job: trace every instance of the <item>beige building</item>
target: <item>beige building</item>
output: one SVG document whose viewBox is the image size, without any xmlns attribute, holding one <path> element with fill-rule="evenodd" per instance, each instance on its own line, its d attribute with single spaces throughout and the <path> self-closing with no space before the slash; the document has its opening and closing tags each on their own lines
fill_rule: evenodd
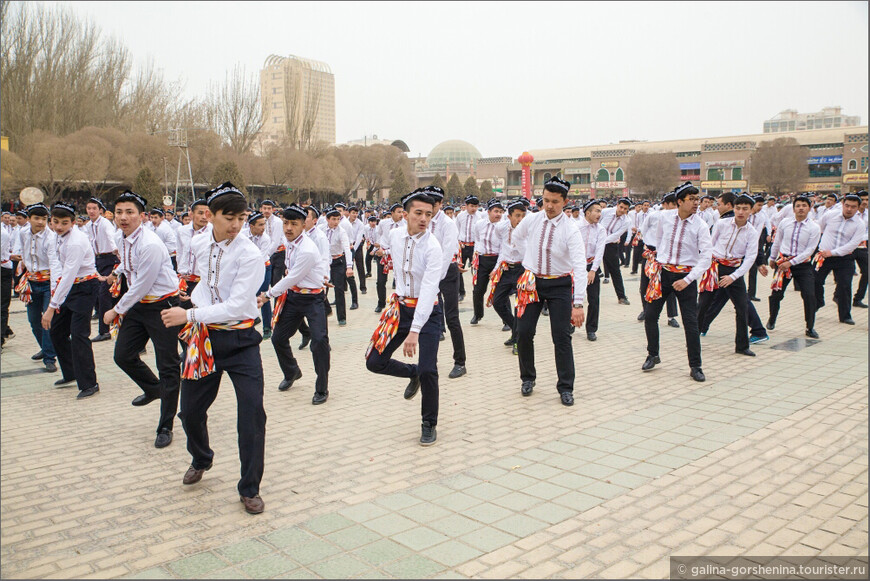
<svg viewBox="0 0 870 581">
<path fill-rule="evenodd" d="M 298 147 L 304 147 L 316 143 L 334 144 L 336 140 L 335 97 L 335 87 L 334 76 L 326 63 L 294 56 L 285 57 L 270 55 L 266 60 L 263 68 L 260 72 L 260 94 L 265 120 L 259 139 L 260 146 L 289 140 Z"/>
<path fill-rule="evenodd" d="M 811 130 L 816 129 L 828 129 L 844 127 L 856 127 L 860 125 L 860 117 L 843 115 L 841 106 L 823 108 L 821 112 L 811 113 L 799 113 L 795 110 L 791 109 L 783 111 L 771 119 L 764 122 L 763 129 L 764 133 Z"/>
</svg>

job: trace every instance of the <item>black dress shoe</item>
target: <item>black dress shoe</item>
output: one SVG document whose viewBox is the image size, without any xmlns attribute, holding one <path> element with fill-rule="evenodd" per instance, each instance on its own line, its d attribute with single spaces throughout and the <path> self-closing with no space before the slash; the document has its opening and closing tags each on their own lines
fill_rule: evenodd
<svg viewBox="0 0 870 581">
<path fill-rule="evenodd" d="M 669 318 L 668 321 L 668 326 L 675 328 L 680 328 L 680 325 L 676 318 Z"/>
<path fill-rule="evenodd" d="M 753 302 L 761 302 L 761 299 L 760 299 L 756 297 L 750 297 L 750 299 L 749 300 Z"/>
<path fill-rule="evenodd" d="M 451 379 L 457 378 L 467 373 L 465 366 L 461 365 L 455 365 L 451 371 L 448 376 Z"/>
<path fill-rule="evenodd" d="M 80 391 L 76 398 L 79 399 L 83 399 L 94 395 L 99 392 L 99 385 L 96 385 L 89 388 Z"/>
<path fill-rule="evenodd" d="M 349 308 L 349 310 L 355 310 L 359 308 L 359 307 L 358 303 L 354 302 L 353 302 Z"/>
<path fill-rule="evenodd" d="M 623 305 L 630 305 L 630 303 L 628 299 L 626 298 L 622 298 L 618 300 L 618 304 Z"/>
<path fill-rule="evenodd" d="M 43 358 L 44 354 L 42 350 L 31 356 L 31 359 L 35 361 L 37 360 L 41 360 Z"/>
<path fill-rule="evenodd" d="M 320 393 L 316 392 L 312 399 L 312 405 L 318 405 L 322 404 L 326 402 L 328 398 L 328 392 L 324 393 Z"/>
<path fill-rule="evenodd" d="M 465 297 L 465 294 L 463 293 L 458 295 L 458 302 L 460 302 L 464 301 Z"/>
<path fill-rule="evenodd" d="M 863 308 L 865 309 L 868 308 L 868 305 L 864 303 L 860 300 L 854 300 L 852 304 L 854 307 Z"/>
<path fill-rule="evenodd" d="M 819 338 L 819 334 L 813 329 L 809 329 L 805 331 L 805 335 L 810 338 L 817 339 Z"/>
<path fill-rule="evenodd" d="M 150 403 L 155 400 L 160 398 L 159 394 L 149 394 L 143 393 L 132 400 L 131 404 L 137 407 L 146 405 Z"/>
<path fill-rule="evenodd" d="M 516 343 L 514 343 L 512 349 L 512 354 L 514 355 L 518 355 L 518 348 Z"/>
<path fill-rule="evenodd" d="M 642 312 L 637 316 L 637 320 L 640 321 L 644 321 L 645 319 L 645 313 L 644 311 L 640 311 Z"/>
<path fill-rule="evenodd" d="M 347 325 L 347 324 L 346 320 L 338 320 L 338 325 L 342 327 Z"/>
<path fill-rule="evenodd" d="M 422 425 L 420 442 L 421 446 L 429 446 L 435 443 L 437 438 L 437 434 L 436 427 L 431 425 L 431 423 L 427 421 L 423 421 Z"/>
<path fill-rule="evenodd" d="M 769 319 L 766 326 L 766 329 L 771 331 L 775 329 L 775 322 L 773 319 Z"/>
<path fill-rule="evenodd" d="M 547 305 L 544 305 L 541 312 L 543 316 L 549 316 L 549 310 Z"/>
<path fill-rule="evenodd" d="M 508 339 L 503 343 L 506 346 L 512 346 L 516 341 L 516 339 L 512 337 Z"/>
<path fill-rule="evenodd" d="M 305 349 L 309 344 L 311 340 L 310 335 L 303 335 L 302 340 L 298 348 L 301 350 Z"/>
<path fill-rule="evenodd" d="M 704 382 L 706 379 L 700 367 L 692 367 L 690 373 L 691 378 L 698 382 Z"/>
<path fill-rule="evenodd" d="M 292 378 L 288 380 L 289 379 L 285 379 L 279 384 L 278 391 L 286 391 L 290 389 L 295 381 L 301 378 L 302 374 L 301 369 L 297 368 Z"/>
<path fill-rule="evenodd" d="M 596 333 L 594 332 L 587 332 L 587 340 L 592 341 L 596 341 L 597 339 Z"/>
<path fill-rule="evenodd" d="M 420 385 L 420 380 L 419 376 L 413 376 L 410 380 L 404 392 L 404 399 L 409 400 L 413 398 L 417 393 L 419 389 Z"/>
<path fill-rule="evenodd" d="M 471 319 L 470 324 L 471 325 L 477 325 L 480 319 L 476 315 Z"/>
<path fill-rule="evenodd" d="M 737 354 L 745 355 L 746 356 L 755 357 L 756 355 L 754 352 L 747 348 L 748 349 L 740 350 L 739 349 L 735 350 L 736 355 Z"/>
<path fill-rule="evenodd" d="M 648 371 L 654 368 L 657 364 L 661 363 L 660 357 L 656 356 L 648 355 L 642 367 L 642 371 Z"/>
<path fill-rule="evenodd" d="M 172 431 L 164 428 L 159 431 L 154 444 L 155 448 L 163 448 L 168 446 L 172 442 L 173 436 Z"/>
<path fill-rule="evenodd" d="M 571 392 L 562 392 L 560 395 L 561 403 L 566 406 L 573 406 L 574 402 L 573 393 Z"/>
<path fill-rule="evenodd" d="M 532 394 L 535 383 L 534 381 L 523 381 L 521 387 L 521 394 L 524 396 L 529 396 Z"/>
<path fill-rule="evenodd" d="M 841 322 L 848 325 L 855 325 L 855 321 L 853 319 L 849 318 L 842 321 Z"/>
<path fill-rule="evenodd" d="M 367 294 L 367 289 L 365 288 L 361 288 L 360 291 L 363 295 Z"/>
<path fill-rule="evenodd" d="M 446 336 L 443 332 L 440 334 L 439 341 L 444 341 L 446 340 Z"/>
<path fill-rule="evenodd" d="M 213 462 L 206 467 L 202 469 L 196 469 L 192 464 L 187 470 L 183 477 L 183 485 L 190 485 L 194 484 L 198 482 L 202 479 L 204 472 L 210 470 L 213 465 Z"/>
<path fill-rule="evenodd" d="M 376 306 L 376 307 L 374 310 L 375 313 L 381 313 L 384 307 L 380 306 Z"/>
<path fill-rule="evenodd" d="M 58 369 L 54 361 L 49 361 L 44 364 L 46 373 L 47 372 L 51 372 L 52 373 L 57 372 Z"/>
<path fill-rule="evenodd" d="M 66 378 L 62 378 L 60 379 L 55 381 L 53 385 L 60 387 L 64 386 L 68 386 L 73 383 L 76 382 L 75 378 L 68 379 Z"/>
<path fill-rule="evenodd" d="M 99 342 L 106 341 L 111 339 L 111 334 L 109 333 L 105 333 L 103 334 L 99 334 L 89 340 L 93 343 Z"/>
<path fill-rule="evenodd" d="M 503 324 L 502 332 L 505 332 L 512 331 L 512 329 L 510 325 L 505 324 L 504 326 Z"/>
</svg>

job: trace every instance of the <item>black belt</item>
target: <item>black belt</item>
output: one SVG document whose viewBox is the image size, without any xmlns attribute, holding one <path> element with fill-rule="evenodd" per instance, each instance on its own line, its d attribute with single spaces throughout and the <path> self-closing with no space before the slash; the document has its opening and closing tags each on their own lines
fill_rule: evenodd
<svg viewBox="0 0 870 581">
<path fill-rule="evenodd" d="M 99 257 L 106 256 L 114 256 L 114 253 L 110 252 L 106 253 L 99 253 L 95 255 Z"/>
</svg>

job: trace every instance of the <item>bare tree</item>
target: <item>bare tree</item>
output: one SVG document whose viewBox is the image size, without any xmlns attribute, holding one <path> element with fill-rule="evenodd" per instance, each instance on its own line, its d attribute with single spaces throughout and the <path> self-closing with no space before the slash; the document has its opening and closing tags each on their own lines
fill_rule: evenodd
<svg viewBox="0 0 870 581">
<path fill-rule="evenodd" d="M 769 192 L 776 195 L 798 191 L 809 176 L 809 169 L 806 152 L 794 138 L 781 137 L 770 141 L 761 142 L 758 147 L 752 154 L 750 160 L 751 179 L 754 187 L 762 186 Z"/>
<path fill-rule="evenodd" d="M 652 153 L 635 152 L 629 160 L 626 173 L 627 185 L 631 191 L 639 193 L 645 197 L 652 198 L 672 189 L 679 183 L 680 177 L 679 165 L 676 156 L 673 152 Z"/>
<path fill-rule="evenodd" d="M 257 135 L 263 127 L 265 110 L 261 106 L 258 83 L 254 75 L 248 75 L 245 68 L 237 63 L 227 75 L 223 84 L 212 86 L 207 99 L 209 127 L 223 139 L 236 153 L 245 153 L 251 150 Z M 268 109 L 268 98 L 264 107 Z"/>
</svg>

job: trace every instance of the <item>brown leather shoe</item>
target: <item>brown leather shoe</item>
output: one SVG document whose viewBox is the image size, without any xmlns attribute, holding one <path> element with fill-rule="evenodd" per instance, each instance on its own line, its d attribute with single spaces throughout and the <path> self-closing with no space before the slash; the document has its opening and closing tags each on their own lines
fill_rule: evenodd
<svg viewBox="0 0 870 581">
<path fill-rule="evenodd" d="M 263 512 L 265 507 L 265 503 L 258 494 L 257 496 L 251 498 L 240 496 L 240 500 L 244 505 L 246 511 L 250 514 L 259 514 Z"/>
<path fill-rule="evenodd" d="M 200 481 L 205 471 L 209 470 L 212 467 L 212 463 L 209 466 L 203 469 L 196 469 L 192 464 L 188 469 L 185 474 L 183 478 L 183 485 L 191 485 L 196 483 Z"/>
</svg>

